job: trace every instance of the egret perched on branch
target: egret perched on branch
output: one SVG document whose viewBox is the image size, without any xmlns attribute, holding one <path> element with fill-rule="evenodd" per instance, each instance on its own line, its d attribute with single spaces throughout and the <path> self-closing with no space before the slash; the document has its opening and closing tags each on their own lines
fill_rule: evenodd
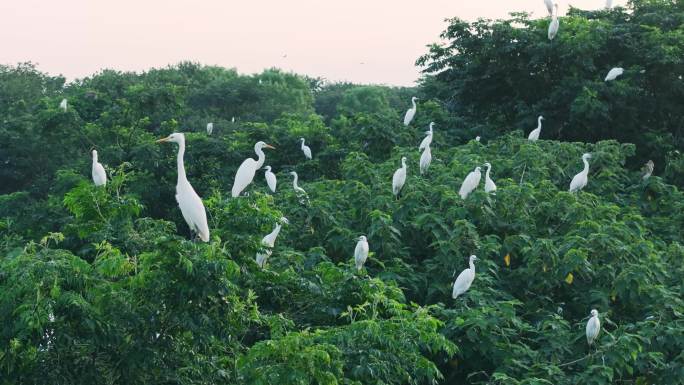
<svg viewBox="0 0 684 385">
<path fill-rule="evenodd" d="M 289 173 L 293 176 L 293 188 L 300 199 L 300 203 L 304 204 L 309 202 L 309 198 L 308 195 L 304 189 L 299 186 L 298 185 L 298 174 L 293 171 Z"/>
<path fill-rule="evenodd" d="M 300 138 L 301 142 L 301 149 L 307 159 L 311 160 L 312 158 L 312 154 L 311 150 L 309 146 L 305 145 L 305 140 L 304 138 Z"/>
<path fill-rule="evenodd" d="M 432 157 L 431 156 L 431 152 L 430 145 L 427 145 L 421 155 L 420 162 L 420 174 L 422 175 L 426 173 L 430 165 Z"/>
<path fill-rule="evenodd" d="M 262 141 L 258 141 L 254 146 L 254 150 L 258 157 L 257 161 L 251 158 L 245 159 L 237 170 L 232 189 L 232 197 L 238 197 L 243 190 L 252 182 L 257 169 L 261 168 L 265 160 L 265 155 L 262 149 L 265 148 L 274 149 L 274 147 Z"/>
<path fill-rule="evenodd" d="M 173 133 L 165 138 L 157 140 L 158 143 L 167 142 L 173 142 L 179 145 L 177 160 L 177 165 L 178 173 L 176 189 L 176 199 L 178 203 L 183 217 L 190 228 L 203 242 L 208 242 L 210 236 L 205 208 L 201 199 L 189 182 L 187 178 L 184 166 L 185 138 L 183 133 Z"/>
<path fill-rule="evenodd" d="M 67 112 L 68 105 L 67 103 L 67 99 L 65 98 L 60 102 L 59 107 L 63 112 Z"/>
<path fill-rule="evenodd" d="M 460 195 L 462 199 L 466 199 L 469 194 L 477 188 L 481 179 L 481 167 L 478 166 L 471 172 L 465 178 L 459 191 L 459 195 Z"/>
<path fill-rule="evenodd" d="M 554 6 L 552 1 L 550 0 L 544 0 L 544 3 L 548 12 L 549 16 L 552 16 L 553 14 L 553 8 Z"/>
<path fill-rule="evenodd" d="M 399 194 L 404 185 L 406 180 L 407 172 L 406 157 L 402 157 L 401 160 L 402 164 L 401 168 L 397 169 L 393 175 L 392 184 L 392 190 L 394 195 L 398 197 Z"/>
<path fill-rule="evenodd" d="M 485 186 L 484 188 L 486 193 L 493 193 L 495 192 L 497 188 L 494 182 L 493 181 L 490 177 L 491 164 L 487 162 L 487 163 L 484 164 L 487 169 L 486 168 L 485 179 Z"/>
<path fill-rule="evenodd" d="M 613 67 L 608 73 L 604 80 L 605 82 L 614 80 L 619 76 L 620 76 L 624 73 L 624 69 L 620 67 Z"/>
<path fill-rule="evenodd" d="M 264 169 L 266 170 L 265 173 L 265 177 L 267 184 L 271 191 L 275 193 L 276 192 L 276 188 L 277 182 L 276 176 L 271 170 L 271 166 L 266 165 Z"/>
<path fill-rule="evenodd" d="M 478 142 L 480 142 L 481 138 L 479 135 L 475 137 L 475 141 Z"/>
<path fill-rule="evenodd" d="M 208 135 L 212 135 L 213 131 L 213 123 L 211 122 L 209 123 L 207 123 L 206 130 Z"/>
<path fill-rule="evenodd" d="M 466 292 L 470 287 L 475 277 L 475 267 L 474 262 L 478 260 L 478 259 L 475 255 L 471 255 L 469 259 L 469 268 L 465 269 L 459 274 L 454 283 L 452 293 L 452 298 L 455 299 L 460 295 Z"/>
<path fill-rule="evenodd" d="M 582 155 L 582 160 L 584 164 L 584 169 L 579 173 L 575 175 L 571 181 L 569 192 L 576 192 L 582 189 L 587 185 L 588 179 L 589 166 L 588 159 L 591 159 L 591 154 L 586 153 Z"/>
<path fill-rule="evenodd" d="M 642 171 L 642 178 L 643 180 L 647 180 L 652 174 L 654 170 L 654 163 L 651 159 L 643 166 Z"/>
<path fill-rule="evenodd" d="M 421 151 L 425 148 L 431 144 L 433 137 L 433 127 L 435 123 L 431 122 L 429 125 L 429 130 L 424 133 L 427 135 L 422 141 L 419 146 L 419 151 Z"/>
<path fill-rule="evenodd" d="M 588 344 L 591 346 L 598 336 L 600 329 L 600 321 L 598 315 L 598 310 L 592 309 L 590 313 L 592 317 L 588 321 L 586 327 L 586 335 Z"/>
<path fill-rule="evenodd" d="M 93 181 L 96 186 L 102 186 L 106 185 L 107 181 L 107 176 L 104 168 L 102 164 L 98 162 L 98 154 L 96 150 L 92 150 L 92 177 Z"/>
<path fill-rule="evenodd" d="M 558 6 L 557 2 L 554 6 L 556 11 L 554 15 L 553 13 L 552 19 L 549 25 L 548 30 L 548 38 L 549 40 L 553 40 L 556 36 L 558 32 L 559 28 L 558 11 Z"/>
<path fill-rule="evenodd" d="M 411 101 L 412 103 L 412 107 L 406 111 L 404 119 L 404 126 L 408 126 L 413 119 L 415 115 L 417 107 L 415 101 L 419 99 L 416 97 L 412 97 Z"/>
<path fill-rule="evenodd" d="M 530 141 L 535 141 L 539 139 L 540 134 L 542 127 L 542 120 L 544 120 L 543 116 L 540 115 L 538 118 L 538 124 L 537 128 L 531 131 L 528 137 L 529 142 Z"/>
<path fill-rule="evenodd" d="M 355 260 L 355 265 L 357 270 L 361 270 L 367 259 L 369 252 L 369 247 L 366 236 L 360 236 L 356 245 L 354 254 Z"/>
<path fill-rule="evenodd" d="M 256 255 L 256 262 L 259 267 L 263 268 L 269 257 L 271 256 L 273 247 L 274 247 L 277 236 L 278 236 L 283 224 L 290 224 L 286 217 L 281 217 L 279 221 L 276 225 L 273 231 L 267 235 L 262 239 L 261 244 L 265 249 L 263 252 L 258 252 Z"/>
</svg>

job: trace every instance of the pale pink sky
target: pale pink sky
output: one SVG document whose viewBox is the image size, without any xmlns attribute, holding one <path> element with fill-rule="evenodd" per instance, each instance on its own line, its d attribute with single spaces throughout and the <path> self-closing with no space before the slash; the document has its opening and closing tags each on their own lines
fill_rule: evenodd
<svg viewBox="0 0 684 385">
<path fill-rule="evenodd" d="M 539 16 L 546 14 L 542 0 L 430 0 L 414 1 L 392 0 L 247 0 L 1 0 L 0 5 L 0 64 L 11 64 L 26 61 L 38 62 L 38 68 L 52 74 L 62 74 L 71 79 L 87 76 L 105 68 L 140 71 L 152 67 L 161 67 L 184 60 L 236 68 L 242 73 L 253 73 L 274 66 L 287 70 L 337 81 L 346 80 L 361 83 L 380 83 L 396 85 L 411 85 L 418 77 L 419 69 L 414 66 L 415 59 L 426 52 L 426 45 L 437 41 L 439 33 L 445 28 L 444 18 L 456 16 L 471 20 L 478 17 L 495 18 L 505 17 L 510 11 L 527 10 Z M 572 0 L 569 4 L 586 9 L 602 8 L 606 0 Z M 569 2 L 560 1 L 563 14 Z M 625 0 L 613 4 L 625 4 Z"/>
</svg>

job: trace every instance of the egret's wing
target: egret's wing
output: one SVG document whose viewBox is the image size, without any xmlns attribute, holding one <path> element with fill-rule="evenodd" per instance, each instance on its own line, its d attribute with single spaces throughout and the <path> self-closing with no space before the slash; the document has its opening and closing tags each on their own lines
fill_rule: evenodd
<svg viewBox="0 0 684 385">
<path fill-rule="evenodd" d="M 232 189 L 232 196 L 235 197 L 239 196 L 242 191 L 251 183 L 254 177 L 256 170 L 256 163 L 258 162 L 251 158 L 246 158 L 243 162 L 238 169 L 236 173 L 234 183 Z"/>
<path fill-rule="evenodd" d="M 265 176 L 267 183 L 268 187 L 270 188 L 272 192 L 276 192 L 277 179 L 276 178 L 275 174 L 271 172 L 266 172 Z"/>
<path fill-rule="evenodd" d="M 393 193 L 396 195 L 400 191 L 404 184 L 406 175 L 403 168 L 399 168 L 401 169 L 396 170 L 393 176 L 393 183 L 392 181 Z"/>
<path fill-rule="evenodd" d="M 177 193 L 176 197 L 183 216 L 190 228 L 196 232 L 203 241 L 208 242 L 210 233 L 209 230 L 205 208 L 201 199 L 188 182 L 177 187 Z"/>
<path fill-rule="evenodd" d="M 92 173 L 93 180 L 95 185 L 97 186 L 106 185 L 107 179 L 106 172 L 103 166 L 99 163 L 95 163 L 93 166 Z"/>
<path fill-rule="evenodd" d="M 468 290 L 472 283 L 474 279 L 474 273 L 469 267 L 461 272 L 455 281 L 453 286 L 452 297 L 454 298 Z"/>
<path fill-rule="evenodd" d="M 582 173 L 581 172 L 577 174 L 576 174 L 571 181 L 569 192 L 573 192 L 577 190 L 582 187 Z"/>
<path fill-rule="evenodd" d="M 404 119 L 404 125 L 407 126 L 409 125 L 413 118 L 415 114 L 415 110 L 413 109 L 408 109 L 406 113 Z"/>
<path fill-rule="evenodd" d="M 422 141 L 419 146 L 419 151 L 421 151 L 429 145 L 431 140 L 430 136 L 428 134 Z"/>
</svg>

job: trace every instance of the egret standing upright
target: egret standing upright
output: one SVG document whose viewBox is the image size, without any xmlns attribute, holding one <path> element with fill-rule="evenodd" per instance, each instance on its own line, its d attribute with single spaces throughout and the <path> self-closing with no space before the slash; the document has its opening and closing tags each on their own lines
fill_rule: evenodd
<svg viewBox="0 0 684 385">
<path fill-rule="evenodd" d="M 275 193 L 276 192 L 276 188 L 277 182 L 276 176 L 271 170 L 271 166 L 266 165 L 264 169 L 266 170 L 265 173 L 265 177 L 267 184 L 271 191 Z"/>
<path fill-rule="evenodd" d="M 424 133 L 427 135 L 422 141 L 419 146 L 419 151 L 421 151 L 425 148 L 430 145 L 433 139 L 433 127 L 435 123 L 431 122 L 429 125 L 429 130 Z"/>
<path fill-rule="evenodd" d="M 213 124 L 211 121 L 209 124 L 208 122 L 206 127 L 207 135 L 212 135 L 213 131 Z"/>
<path fill-rule="evenodd" d="M 494 182 L 493 181 L 490 177 L 491 164 L 487 162 L 487 163 L 484 164 L 487 169 L 486 168 L 485 179 L 485 186 L 484 188 L 486 193 L 493 193 L 495 192 L 497 188 Z"/>
<path fill-rule="evenodd" d="M 106 185 L 107 181 L 107 176 L 104 168 L 102 164 L 98 162 L 98 154 L 96 150 L 92 150 L 92 177 L 93 181 L 96 186 L 102 186 Z"/>
<path fill-rule="evenodd" d="M 600 321 L 598 315 L 598 311 L 594 309 L 590 311 L 591 316 L 587 323 L 586 328 L 586 334 L 588 345 L 592 346 L 592 344 L 597 338 L 600 331 Z"/>
<path fill-rule="evenodd" d="M 393 175 L 392 184 L 392 189 L 393 193 L 397 198 L 406 181 L 407 172 L 406 157 L 401 158 L 402 167 L 396 170 Z"/>
<path fill-rule="evenodd" d="M 309 202 L 309 199 L 308 195 L 305 190 L 298 185 L 298 174 L 294 171 L 290 172 L 290 173 L 293 177 L 293 188 L 295 191 L 300 200 L 300 203 L 304 204 Z"/>
<path fill-rule="evenodd" d="M 654 170 L 654 163 L 651 159 L 643 166 L 642 171 L 642 178 L 643 180 L 647 180 L 652 174 Z"/>
<path fill-rule="evenodd" d="M 424 149 L 423 153 L 421 154 L 420 163 L 420 174 L 422 175 L 426 173 L 430 165 L 432 157 L 431 156 L 431 149 L 429 143 Z"/>
<path fill-rule="evenodd" d="M 280 232 L 283 224 L 290 224 L 286 217 L 281 217 L 279 222 L 276 225 L 273 231 L 265 236 L 264 237 L 261 242 L 261 245 L 265 248 L 264 252 L 257 252 L 256 257 L 256 262 L 259 267 L 263 268 L 269 257 L 271 256 L 273 247 L 274 247 L 276 239 Z"/>
<path fill-rule="evenodd" d="M 408 126 L 414 117 L 416 112 L 417 108 L 415 101 L 419 99 L 416 97 L 412 97 L 411 101 L 412 103 L 412 107 L 406 111 L 404 119 L 404 126 Z"/>
<path fill-rule="evenodd" d="M 582 160 L 584 164 L 584 169 L 579 173 L 575 175 L 571 181 L 569 192 L 576 192 L 582 189 L 586 186 L 588 182 L 588 178 L 589 166 L 588 159 L 591 159 L 591 154 L 587 153 L 582 155 Z"/>
<path fill-rule="evenodd" d="M 554 4 L 555 10 L 555 14 L 553 14 L 552 19 L 549 25 L 548 30 L 548 38 L 549 40 L 553 40 L 556 36 L 558 32 L 559 28 L 558 11 L 558 3 Z"/>
<path fill-rule="evenodd" d="M 537 128 L 531 131 L 528 137 L 529 142 L 530 141 L 535 141 L 539 139 L 540 134 L 542 127 L 542 120 L 544 120 L 543 116 L 540 115 L 538 118 L 538 124 Z"/>
<path fill-rule="evenodd" d="M 358 239 L 357 245 L 356 245 L 354 254 L 355 260 L 355 265 L 357 270 L 361 270 L 367 259 L 369 252 L 369 246 L 366 237 L 362 235 Z"/>
<path fill-rule="evenodd" d="M 471 172 L 465 178 L 459 191 L 461 198 L 465 200 L 469 194 L 477 188 L 481 179 L 481 168 L 478 166 Z"/>
<path fill-rule="evenodd" d="M 458 276 L 455 281 L 453 285 L 452 294 L 452 298 L 455 299 L 460 295 L 466 292 L 469 288 L 474 280 L 475 276 L 475 267 L 474 262 L 479 259 L 474 255 L 469 256 L 469 268 L 463 270 Z"/>
<path fill-rule="evenodd" d="M 59 107 L 63 112 L 67 112 L 67 99 L 65 98 L 60 102 Z"/>
<path fill-rule="evenodd" d="M 312 159 L 312 154 L 311 150 L 309 146 L 305 145 L 305 140 L 304 138 L 300 138 L 301 142 L 301 149 L 303 152 L 306 158 L 310 160 Z"/>
<path fill-rule="evenodd" d="M 251 158 L 245 159 L 237 170 L 232 189 L 232 197 L 238 197 L 243 190 L 252 182 L 257 169 L 261 168 L 265 160 L 265 155 L 262 149 L 267 148 L 274 149 L 274 147 L 262 141 L 258 141 L 254 146 L 254 150 L 258 157 L 257 161 Z"/>
</svg>

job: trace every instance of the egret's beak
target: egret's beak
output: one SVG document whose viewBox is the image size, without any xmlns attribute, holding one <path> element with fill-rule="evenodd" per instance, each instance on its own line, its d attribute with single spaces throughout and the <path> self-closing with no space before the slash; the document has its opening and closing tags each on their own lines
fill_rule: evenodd
<svg viewBox="0 0 684 385">
<path fill-rule="evenodd" d="M 268 144 L 267 143 L 264 147 L 264 148 L 275 149 L 275 147 Z"/>
<path fill-rule="evenodd" d="M 169 137 L 165 137 L 165 138 L 160 139 L 156 141 L 156 143 L 160 143 L 169 141 L 170 139 Z"/>
</svg>

